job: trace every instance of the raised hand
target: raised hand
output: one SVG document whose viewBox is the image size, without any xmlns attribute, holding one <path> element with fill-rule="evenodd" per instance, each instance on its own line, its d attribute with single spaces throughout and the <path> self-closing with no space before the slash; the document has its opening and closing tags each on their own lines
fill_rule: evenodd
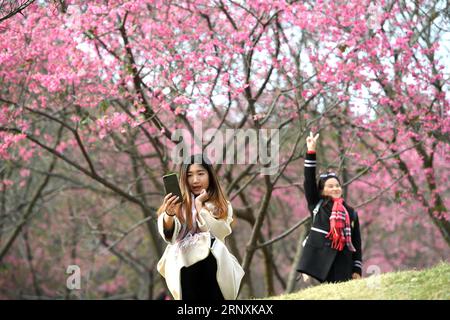
<svg viewBox="0 0 450 320">
<path fill-rule="evenodd" d="M 198 213 L 201 209 L 203 207 L 203 203 L 208 199 L 208 194 L 206 190 L 204 188 L 198 196 L 197 196 L 195 200 L 195 205 Z"/>
<path fill-rule="evenodd" d="M 310 132 L 310 135 L 306 138 L 307 148 L 308 151 L 316 151 L 316 147 L 317 141 L 319 137 L 319 134 L 316 134 L 314 137 L 312 132 Z"/>
</svg>

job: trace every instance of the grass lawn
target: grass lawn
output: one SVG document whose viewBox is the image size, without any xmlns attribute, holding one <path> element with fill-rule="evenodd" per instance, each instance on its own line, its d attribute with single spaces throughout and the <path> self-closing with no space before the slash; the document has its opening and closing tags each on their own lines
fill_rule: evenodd
<svg viewBox="0 0 450 320">
<path fill-rule="evenodd" d="M 408 299 L 408 300 L 415 299 L 423 300 L 438 299 L 450 300 L 450 264 L 447 262 L 443 262 L 429 269 L 421 270 L 412 270 L 373 275 L 369 277 L 337 284 L 324 284 L 299 291 L 295 293 L 282 295 L 266 298 L 264 299 L 289 300 L 322 300 L 327 299 L 376 300 L 381 299 L 385 300 Z"/>
</svg>

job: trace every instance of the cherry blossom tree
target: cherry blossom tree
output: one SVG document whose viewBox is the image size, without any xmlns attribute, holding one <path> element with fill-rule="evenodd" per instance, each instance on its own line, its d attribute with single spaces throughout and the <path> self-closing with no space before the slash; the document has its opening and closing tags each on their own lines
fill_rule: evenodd
<svg viewBox="0 0 450 320">
<path fill-rule="evenodd" d="M 171 138 L 181 128 L 194 137 L 197 124 L 220 133 L 227 129 L 261 132 L 265 129 L 279 129 L 279 167 L 275 174 L 262 175 L 262 163 L 218 163 L 216 168 L 235 209 L 236 223 L 228 245 L 247 271 L 241 297 L 270 295 L 295 289 L 295 266 L 309 222 L 302 187 L 302 169 L 306 137 L 310 131 L 322 133 L 318 153 L 320 169 L 334 168 L 343 176 L 346 196 L 360 213 L 366 264 L 380 266 L 381 272 L 430 264 L 449 257 L 448 174 L 449 153 L 448 44 L 448 4 L 444 1 L 359 0 L 351 1 L 153 1 L 38 1 L 0 23 L 0 192 L 0 263 L 11 277 L 0 277 L 3 297 L 73 297 L 66 289 L 61 290 L 67 275 L 46 270 L 65 270 L 70 263 L 80 265 L 87 285 L 81 291 L 83 297 L 122 297 L 153 298 L 166 288 L 155 267 L 165 247 L 156 230 L 155 213 L 163 197 L 162 175 L 177 168 L 171 154 L 179 141 Z M 234 138 L 224 142 L 224 155 L 232 148 Z M 247 155 L 258 153 L 254 146 L 248 145 Z M 204 148 L 212 139 L 203 137 Z"/>
<path fill-rule="evenodd" d="M 0 4 L 0 23 L 5 20 L 17 14 L 19 14 L 35 1 L 36 0 L 25 0 L 23 1 L 2 1 Z"/>
</svg>

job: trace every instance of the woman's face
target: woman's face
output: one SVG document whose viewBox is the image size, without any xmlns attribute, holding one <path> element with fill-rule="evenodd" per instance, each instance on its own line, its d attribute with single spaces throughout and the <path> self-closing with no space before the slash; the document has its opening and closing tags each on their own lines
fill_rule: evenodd
<svg viewBox="0 0 450 320">
<path fill-rule="evenodd" d="M 209 184 L 209 177 L 208 172 L 202 165 L 198 164 L 192 164 L 191 166 L 190 164 L 187 174 L 187 179 L 189 188 L 192 193 L 196 196 L 200 194 L 202 190 L 203 189 L 208 190 Z"/>
<path fill-rule="evenodd" d="M 324 196 L 328 196 L 334 198 L 340 198 L 342 195 L 342 190 L 340 184 L 337 179 L 333 178 L 331 178 L 326 180 L 324 185 L 323 194 Z"/>
</svg>

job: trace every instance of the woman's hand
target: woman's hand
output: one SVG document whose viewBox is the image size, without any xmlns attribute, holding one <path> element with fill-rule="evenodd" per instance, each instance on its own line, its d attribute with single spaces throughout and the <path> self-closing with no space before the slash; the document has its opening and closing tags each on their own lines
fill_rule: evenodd
<svg viewBox="0 0 450 320">
<path fill-rule="evenodd" d="M 179 203 L 175 203 L 179 198 L 178 196 L 174 195 L 173 196 L 171 192 L 164 197 L 164 198 L 162 206 L 164 211 L 169 215 L 171 216 L 175 215 L 178 209 L 179 205 Z"/>
<path fill-rule="evenodd" d="M 352 275 L 352 279 L 361 279 L 361 275 L 357 273 L 353 273 Z"/>
<path fill-rule="evenodd" d="M 310 132 L 310 135 L 306 138 L 307 148 L 308 151 L 316 151 L 316 147 L 317 141 L 319 137 L 319 134 L 316 134 L 314 137 L 312 132 Z"/>
<path fill-rule="evenodd" d="M 308 282 L 311 278 L 309 275 L 302 273 L 302 278 L 303 282 Z"/>
<path fill-rule="evenodd" d="M 203 203 L 208 199 L 208 194 L 204 188 L 199 195 L 195 198 L 195 206 L 198 214 L 203 207 Z"/>
</svg>

